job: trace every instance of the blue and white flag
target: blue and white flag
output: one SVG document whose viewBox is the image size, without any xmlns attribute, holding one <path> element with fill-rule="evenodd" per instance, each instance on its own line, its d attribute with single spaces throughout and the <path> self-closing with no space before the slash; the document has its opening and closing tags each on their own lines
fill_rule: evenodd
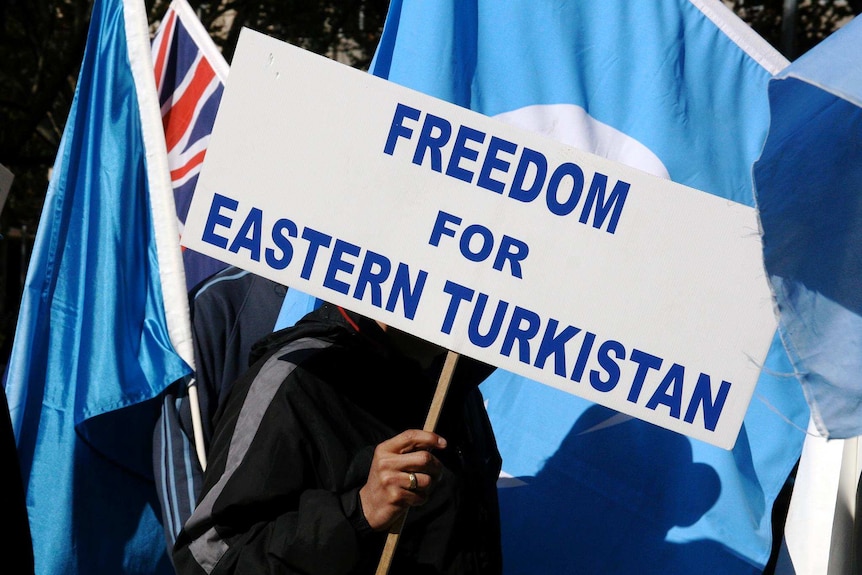
<svg viewBox="0 0 862 575">
<path fill-rule="evenodd" d="M 862 291 L 862 128 L 862 23 L 857 18 L 843 27 L 779 73 L 768 85 L 772 121 L 764 149 L 754 168 L 755 187 L 763 234 L 765 266 L 777 300 L 781 336 L 810 405 L 812 430 L 823 437 L 807 437 L 794 486 L 785 532 L 786 554 L 779 559 L 777 573 L 815 574 L 850 571 L 858 553 L 858 541 L 854 541 L 853 509 L 858 487 L 860 460 L 857 436 L 862 433 Z M 824 437 L 850 439 L 825 441 Z"/>
<path fill-rule="evenodd" d="M 169 165 L 180 231 L 183 227 L 206 153 L 210 137 L 228 73 L 228 65 L 190 6 L 185 0 L 173 0 L 153 40 L 153 63 L 165 134 Z M 202 281 L 225 267 L 224 263 L 191 250 L 183 249 L 187 285 L 190 290 Z"/>
<path fill-rule="evenodd" d="M 167 548 L 171 549 L 182 526 L 192 513 L 203 478 L 203 468 L 199 461 L 205 453 L 207 440 L 218 395 L 229 382 L 222 379 L 247 364 L 247 348 L 255 339 L 249 335 L 262 329 L 257 320 L 269 322 L 265 327 L 278 329 L 292 325 L 317 305 L 315 299 L 295 290 L 288 290 L 277 316 L 263 318 L 269 311 L 270 300 L 256 302 L 253 308 L 241 307 L 224 316 L 218 315 L 225 310 L 219 306 L 201 312 L 199 296 L 207 291 L 209 297 L 215 292 L 229 302 L 242 289 L 241 297 L 246 297 L 257 283 L 245 277 L 248 272 L 216 274 L 227 267 L 225 263 L 189 249 L 182 250 L 187 286 L 194 297 L 193 305 L 198 311 L 198 319 L 211 332 L 213 320 L 225 331 L 224 350 L 198 357 L 194 388 L 199 401 L 191 401 L 191 386 L 182 385 L 164 396 L 163 411 L 154 440 L 157 489 L 161 501 Z M 186 0 L 173 0 L 153 39 L 152 56 L 164 131 L 178 224 L 182 231 L 196 187 L 229 71 L 228 65 Z M 202 419 L 201 437 L 197 438 L 181 422 L 188 420 L 190 429 L 195 418 L 195 411 Z M 207 350 L 212 338 L 198 338 L 196 350 Z M 207 305 L 216 305 L 206 296 Z"/>
<path fill-rule="evenodd" d="M 862 21 L 853 20 L 778 74 L 768 85 L 772 118 L 768 138 L 754 169 L 757 201 L 763 232 L 765 266 L 779 305 L 779 330 L 811 407 L 812 421 L 824 437 L 845 438 L 862 435 L 862 246 L 862 55 Z"/>
<path fill-rule="evenodd" d="M 94 4 L 88 40 L 75 95 L 53 171 L 30 264 L 5 386 L 23 475 L 38 574 L 148 574 L 172 572 L 165 550 L 152 474 L 151 439 L 159 404 L 150 400 L 190 371 L 191 345 L 184 274 L 152 63 L 144 2 L 138 0 L 97 0 Z"/>
<path fill-rule="evenodd" d="M 769 123 L 766 82 L 788 62 L 717 0 L 510 0 L 393 0 L 372 69 L 374 74 L 485 114 L 549 135 L 572 145 L 737 202 L 753 205 L 751 166 L 761 150 Z M 501 478 L 500 496 L 506 573 L 653 574 L 760 574 L 771 553 L 772 505 L 800 453 L 809 411 L 780 340 L 775 339 L 734 450 L 728 452 L 610 411 L 549 387 L 500 371 L 482 386 L 508 477 Z M 577 297 L 578 285 L 559 297 Z"/>
</svg>

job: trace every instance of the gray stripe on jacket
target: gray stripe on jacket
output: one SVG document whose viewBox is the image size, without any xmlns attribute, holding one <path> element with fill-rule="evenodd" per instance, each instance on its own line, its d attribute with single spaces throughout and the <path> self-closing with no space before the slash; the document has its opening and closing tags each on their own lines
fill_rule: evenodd
<svg viewBox="0 0 862 575">
<path fill-rule="evenodd" d="M 241 408 L 231 441 L 223 474 L 218 481 L 199 503 L 186 525 L 187 531 L 193 531 L 194 527 L 206 522 L 212 514 L 214 504 L 246 455 L 253 440 L 256 435 L 263 417 L 277 391 L 286 378 L 297 366 L 293 363 L 279 359 L 286 354 L 307 349 L 320 349 L 331 345 L 316 339 L 303 338 L 290 343 L 268 359 L 254 379 Z M 228 549 L 228 545 L 219 535 L 213 527 L 192 542 L 189 546 L 191 554 L 207 574 L 211 573 L 220 559 Z"/>
</svg>

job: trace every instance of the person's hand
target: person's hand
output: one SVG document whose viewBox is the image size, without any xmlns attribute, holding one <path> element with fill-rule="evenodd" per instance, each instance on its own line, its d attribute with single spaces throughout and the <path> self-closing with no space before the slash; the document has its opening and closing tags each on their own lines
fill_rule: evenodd
<svg viewBox="0 0 862 575">
<path fill-rule="evenodd" d="M 407 430 L 392 438 L 379 444 L 375 449 L 367 482 L 360 490 L 360 498 L 365 518 L 372 529 L 380 531 L 388 529 L 405 513 L 408 508 L 424 504 L 440 475 L 442 467 L 439 461 L 429 450 L 446 448 L 446 440 L 434 433 L 420 430 Z"/>
</svg>

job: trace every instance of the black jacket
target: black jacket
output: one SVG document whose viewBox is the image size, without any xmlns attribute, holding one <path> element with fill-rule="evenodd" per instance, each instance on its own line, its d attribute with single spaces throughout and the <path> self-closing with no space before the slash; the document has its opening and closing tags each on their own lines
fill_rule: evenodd
<svg viewBox="0 0 862 575">
<path fill-rule="evenodd" d="M 215 413 L 227 395 L 232 383 L 249 368 L 249 355 L 254 343 L 272 332 L 282 307 L 288 288 L 269 280 L 230 265 L 198 285 L 189 293 L 195 363 L 194 378 L 201 418 L 205 453 L 209 451 Z M 163 395 L 162 410 L 153 436 L 153 462 L 167 548 L 170 553 L 181 527 L 191 515 L 203 482 L 203 470 L 198 462 L 192 419 L 192 406 L 188 397 L 190 378 L 184 378 L 169 387 Z"/>
<path fill-rule="evenodd" d="M 261 357 L 235 385 L 218 416 L 200 503 L 177 540 L 173 557 L 179 574 L 280 573 L 327 574 L 374 573 L 386 534 L 372 532 L 363 518 L 357 495 L 367 478 L 374 446 L 408 428 L 422 428 L 440 369 L 423 371 L 417 363 L 396 352 L 376 323 L 327 304 L 292 327 L 266 337 L 255 350 Z M 501 573 L 501 556 L 496 484 L 501 462 L 477 385 L 488 367 L 463 359 L 457 370 L 436 431 L 449 441 L 446 450 L 434 452 L 446 468 L 428 503 L 409 512 L 390 573 Z"/>
</svg>

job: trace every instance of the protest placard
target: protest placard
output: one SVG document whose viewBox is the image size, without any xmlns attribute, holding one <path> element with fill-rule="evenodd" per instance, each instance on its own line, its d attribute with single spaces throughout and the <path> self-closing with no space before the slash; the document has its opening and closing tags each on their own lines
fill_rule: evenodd
<svg viewBox="0 0 862 575">
<path fill-rule="evenodd" d="M 763 270 L 760 237 L 754 209 L 641 172 L 366 74 L 252 31 L 243 30 L 182 240 L 187 247 L 343 306 L 453 350 L 591 400 L 655 424 L 727 448 L 733 445 L 776 327 L 772 298 Z"/>
</svg>

